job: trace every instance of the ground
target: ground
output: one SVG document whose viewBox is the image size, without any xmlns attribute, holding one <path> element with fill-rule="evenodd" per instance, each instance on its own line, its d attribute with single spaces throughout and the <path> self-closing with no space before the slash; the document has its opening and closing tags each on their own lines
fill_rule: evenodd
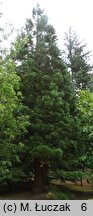
<svg viewBox="0 0 93 216">
<path fill-rule="evenodd" d="M 49 189 L 48 192 L 36 195 L 31 192 L 26 191 L 14 193 L 11 193 L 0 195 L 0 200 L 4 199 L 17 200 L 38 200 L 42 199 L 43 200 L 48 199 L 46 200 L 53 199 L 60 199 L 62 200 L 67 199 L 82 200 L 93 199 L 93 185 L 86 182 L 86 181 L 87 180 L 83 181 L 83 187 L 80 186 L 80 181 L 79 183 L 78 181 L 76 186 L 73 182 L 67 181 L 64 183 L 63 183 L 58 179 L 52 181 Z"/>
</svg>

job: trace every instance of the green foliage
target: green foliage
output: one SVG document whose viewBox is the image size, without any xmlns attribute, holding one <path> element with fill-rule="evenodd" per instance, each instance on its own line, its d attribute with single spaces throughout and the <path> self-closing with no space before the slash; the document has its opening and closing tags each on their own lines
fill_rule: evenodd
<svg viewBox="0 0 93 216">
<path fill-rule="evenodd" d="M 77 181 L 80 181 L 82 177 L 83 179 L 85 177 L 85 173 L 84 173 L 81 171 L 68 171 L 60 170 L 56 170 L 55 174 L 56 178 L 61 178 L 63 182 L 64 181 L 66 180 L 71 181 L 75 181 L 73 182 Z"/>
<path fill-rule="evenodd" d="M 61 177 L 70 179 L 74 181 L 75 179 L 79 180 L 83 177 L 84 173 L 80 171 L 74 171 L 79 169 L 83 170 L 87 167 L 92 167 L 93 161 L 93 95 L 89 90 L 85 90 L 90 84 L 92 90 L 92 85 L 90 81 L 91 76 L 88 72 L 92 69 L 88 61 L 88 56 L 91 52 L 85 53 L 84 49 L 87 45 L 82 45 L 77 36 L 70 31 L 66 36 L 66 66 L 63 61 L 60 50 L 57 45 L 57 38 L 55 30 L 48 22 L 48 18 L 43 12 L 37 4 L 37 7 L 33 9 L 32 18 L 26 20 L 25 26 L 18 35 L 11 48 L 11 52 L 7 55 L 5 54 L 0 56 L 0 159 L 1 163 L 0 168 L 0 182 L 5 182 L 6 180 L 15 181 L 25 176 L 35 173 L 37 169 L 36 162 L 39 161 L 38 166 L 40 165 L 39 170 L 41 173 L 44 182 L 47 175 L 47 167 L 50 166 L 50 172 L 57 170 L 57 171 L 53 173 L 53 177 Z M 54 193 L 49 198 L 55 197 L 61 199 L 65 199 L 66 197 L 58 191 L 54 196 Z M 39 183 L 42 179 L 37 178 Z M 71 74 L 68 72 L 69 67 Z M 76 94 L 77 89 L 80 91 Z"/>
<path fill-rule="evenodd" d="M 78 97 L 77 109 L 78 111 L 78 118 L 80 126 L 80 135 L 79 139 L 78 150 L 80 150 L 79 159 L 80 162 L 83 162 L 81 163 L 86 165 L 84 166 L 92 166 L 93 160 L 92 161 L 93 143 L 92 145 L 93 139 L 93 95 L 89 90 L 83 91 L 85 90 L 81 91 Z"/>
<path fill-rule="evenodd" d="M 61 53 L 57 45 L 57 38 L 55 30 L 52 25 L 48 24 L 48 19 L 38 5 L 37 7 L 33 9 L 32 15 L 32 19 L 27 19 L 25 26 L 18 36 L 17 36 L 16 40 L 11 49 L 11 56 L 16 65 L 17 73 L 21 80 L 20 90 L 21 90 L 23 97 L 23 105 L 27 107 L 27 113 L 29 117 L 30 124 L 28 128 L 28 132 L 26 136 L 24 136 L 24 147 L 23 156 L 21 153 L 20 155 L 22 159 L 22 167 L 25 173 L 29 173 L 29 169 L 34 173 L 36 177 L 40 171 L 36 173 L 36 162 L 39 161 L 43 163 L 42 171 L 45 165 L 46 166 L 50 165 L 52 170 L 59 166 L 63 164 L 67 161 L 68 167 L 71 156 L 69 160 L 69 149 L 72 149 L 71 155 L 73 155 L 73 148 L 76 149 L 76 126 L 75 115 L 74 113 L 76 108 L 75 105 L 75 94 L 67 68 L 63 61 L 61 57 Z M 47 167 L 44 171 L 45 173 L 41 174 L 43 181 L 47 176 Z M 30 162 L 32 164 L 28 167 L 32 167 L 26 169 L 25 162 L 27 165 L 27 167 Z M 37 164 L 38 169 L 42 170 Z M 39 179 L 40 175 L 37 178 L 40 183 Z"/>
<path fill-rule="evenodd" d="M 16 162 L 20 162 L 18 154 L 20 150 L 21 146 L 19 142 L 20 138 L 19 137 L 26 132 L 26 128 L 29 124 L 28 120 L 28 116 L 26 115 L 24 111 L 24 107 L 22 104 L 22 96 L 19 90 L 19 83 L 20 79 L 16 73 L 15 69 L 15 65 L 11 59 L 5 60 L 7 59 L 1 61 L 0 72 L 0 162 L 0 173 L 1 173 L 0 177 L 0 181 L 4 181 L 10 173 L 9 173 L 13 163 Z"/>
<path fill-rule="evenodd" d="M 47 162 L 49 160 L 58 160 L 62 158 L 62 152 L 67 148 L 66 146 L 71 144 L 71 139 L 73 139 L 70 135 L 70 130 L 74 121 L 72 115 L 71 110 L 72 102 L 74 98 L 74 94 L 71 82 L 70 81 L 70 76 L 66 69 L 66 67 L 63 62 L 61 58 L 61 54 L 58 48 L 56 43 L 57 37 L 54 30 L 53 26 L 48 24 L 48 18 L 44 15 L 42 10 L 37 5 L 37 8 L 33 10 L 33 19 L 28 19 L 24 29 L 18 37 L 14 46 L 11 50 L 12 54 L 12 57 L 20 63 L 17 67 L 18 74 L 21 79 L 21 89 L 23 96 L 23 101 L 24 105 L 28 106 L 28 113 L 30 117 L 30 126 L 28 132 L 28 138 L 24 141 L 26 142 L 28 151 L 32 160 L 39 158 Z"/>
<path fill-rule="evenodd" d="M 74 32 L 73 32 L 71 28 L 69 28 L 69 32 L 65 34 L 65 48 L 64 54 L 65 60 L 67 65 L 70 70 L 70 71 L 72 78 L 72 79 L 75 89 L 88 89 L 86 88 L 90 85 L 89 84 L 91 77 L 91 75 L 89 73 L 92 69 L 93 66 L 89 63 L 90 51 L 86 52 L 85 53 L 86 45 L 87 44 L 82 44 L 82 43 L 79 39 L 78 35 Z"/>
</svg>

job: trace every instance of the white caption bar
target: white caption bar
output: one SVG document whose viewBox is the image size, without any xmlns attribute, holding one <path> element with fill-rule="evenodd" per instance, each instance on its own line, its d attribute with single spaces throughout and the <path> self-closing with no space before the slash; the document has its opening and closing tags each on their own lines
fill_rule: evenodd
<svg viewBox="0 0 93 216">
<path fill-rule="evenodd" d="M 6 215 L 7 216 L 14 216 L 12 215 L 19 216 L 25 216 L 23 215 L 32 216 L 70 216 L 91 216 L 93 213 L 93 201 L 91 200 L 70 200 L 1 200 L 0 203 L 0 216 Z"/>
</svg>

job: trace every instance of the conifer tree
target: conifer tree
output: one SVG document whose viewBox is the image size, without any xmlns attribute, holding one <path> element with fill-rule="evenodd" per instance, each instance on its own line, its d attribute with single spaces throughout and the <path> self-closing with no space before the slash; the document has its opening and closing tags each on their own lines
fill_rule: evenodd
<svg viewBox="0 0 93 216">
<path fill-rule="evenodd" d="M 62 155 L 65 149 L 72 144 L 72 126 L 74 122 L 72 115 L 74 107 L 73 103 L 74 99 L 74 95 L 69 73 L 67 71 L 66 67 L 61 58 L 61 55 L 57 45 L 57 37 L 54 29 L 52 25 L 48 24 L 48 19 L 38 5 L 36 9 L 33 8 L 32 19 L 27 20 L 25 28 L 21 34 L 21 36 L 19 35 L 16 41 L 16 45 L 12 49 L 11 53 L 13 58 L 17 61 L 17 69 L 18 73 L 21 78 L 21 90 L 24 98 L 23 101 L 24 103 L 29 109 L 28 113 L 30 117 L 30 126 L 28 131 L 28 135 L 25 140 L 30 162 L 34 165 L 34 176 L 35 190 L 40 192 L 45 189 L 45 185 L 46 183 L 48 166 L 54 165 L 62 161 Z"/>
<path fill-rule="evenodd" d="M 90 51 L 86 52 L 85 53 L 86 45 L 87 44 L 83 44 L 79 39 L 78 35 L 70 28 L 68 33 L 65 33 L 65 41 L 64 45 L 65 45 L 64 55 L 63 55 L 64 57 L 69 70 L 70 70 L 71 75 L 72 79 L 75 89 L 87 89 L 89 84 L 90 80 L 91 77 L 89 73 L 90 73 L 92 69 L 92 65 L 89 63 Z"/>
</svg>

